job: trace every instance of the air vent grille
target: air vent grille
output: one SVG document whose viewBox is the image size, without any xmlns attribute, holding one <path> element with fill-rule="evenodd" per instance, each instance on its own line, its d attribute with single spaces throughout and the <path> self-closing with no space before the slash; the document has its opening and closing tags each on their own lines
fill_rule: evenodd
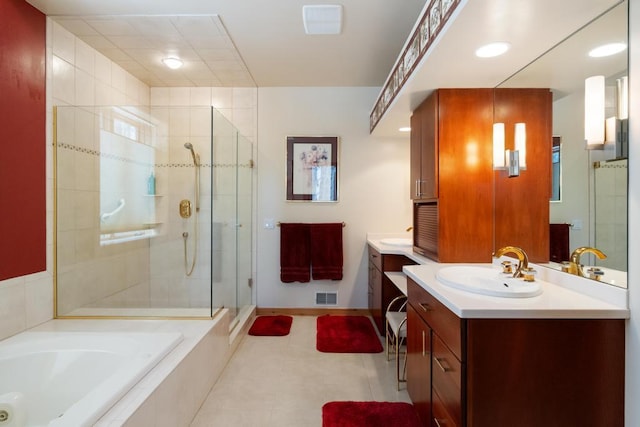
<svg viewBox="0 0 640 427">
<path fill-rule="evenodd" d="M 337 292 L 316 292 L 315 295 L 315 304 L 318 305 L 330 305 L 334 306 L 337 305 Z"/>
</svg>

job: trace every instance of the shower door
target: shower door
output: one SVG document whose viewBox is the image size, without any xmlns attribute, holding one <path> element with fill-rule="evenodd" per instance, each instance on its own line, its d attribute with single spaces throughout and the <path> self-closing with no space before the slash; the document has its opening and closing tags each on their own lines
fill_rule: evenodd
<svg viewBox="0 0 640 427">
<path fill-rule="evenodd" d="M 253 152 L 252 144 L 218 111 L 212 108 L 213 162 L 212 222 L 213 232 L 212 259 L 212 275 L 213 279 L 212 298 L 214 306 L 227 308 L 231 315 L 231 328 L 235 323 L 238 316 L 245 307 L 250 307 L 252 300 L 252 214 L 253 186 L 252 182 Z"/>
</svg>

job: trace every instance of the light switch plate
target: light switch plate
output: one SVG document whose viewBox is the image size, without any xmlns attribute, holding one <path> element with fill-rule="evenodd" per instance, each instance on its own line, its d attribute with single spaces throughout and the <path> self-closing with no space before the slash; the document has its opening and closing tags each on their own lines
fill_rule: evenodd
<svg viewBox="0 0 640 427">
<path fill-rule="evenodd" d="M 275 220 L 272 218 L 265 218 L 264 221 L 264 228 L 267 229 L 274 229 L 275 227 Z"/>
</svg>

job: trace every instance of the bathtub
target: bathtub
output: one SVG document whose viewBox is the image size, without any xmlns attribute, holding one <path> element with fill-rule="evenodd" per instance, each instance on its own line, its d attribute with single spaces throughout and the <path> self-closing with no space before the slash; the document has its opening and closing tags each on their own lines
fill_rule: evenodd
<svg viewBox="0 0 640 427">
<path fill-rule="evenodd" d="M 45 332 L 24 332 L 0 342 L 0 427 L 30 427 L 35 426 L 68 427 L 90 426 L 94 423 L 169 352 L 183 339 L 181 333 Z"/>
</svg>

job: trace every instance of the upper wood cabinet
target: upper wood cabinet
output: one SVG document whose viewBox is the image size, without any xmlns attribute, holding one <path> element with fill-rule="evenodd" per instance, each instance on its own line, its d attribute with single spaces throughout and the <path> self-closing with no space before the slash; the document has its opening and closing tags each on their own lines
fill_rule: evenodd
<svg viewBox="0 0 640 427">
<path fill-rule="evenodd" d="M 494 210 L 495 232 L 495 248 L 511 245 L 523 248 L 532 262 L 549 262 L 549 201 L 551 196 L 552 110 L 552 93 L 547 89 L 505 89 L 494 89 L 494 121 L 505 123 L 505 147 L 513 149 L 515 123 L 526 123 L 527 146 L 526 167 L 517 178 L 508 178 L 505 172 L 495 171 L 495 206 Z"/>
<path fill-rule="evenodd" d="M 551 188 L 551 92 L 547 89 L 437 89 L 414 112 L 411 119 L 411 188 L 414 205 L 414 239 L 416 251 L 440 262 L 490 262 L 495 248 L 510 245 L 522 247 L 533 262 L 547 262 L 549 258 L 549 200 Z M 505 123 L 506 149 L 513 149 L 515 123 L 525 122 L 527 137 L 527 165 L 517 178 L 508 178 L 506 172 L 493 169 L 493 125 L 496 121 Z"/>
<path fill-rule="evenodd" d="M 412 115 L 411 120 L 411 168 L 410 173 L 411 179 L 410 191 L 412 200 L 428 200 L 438 197 L 438 166 L 437 162 L 438 154 L 438 92 L 436 91 L 420 105 Z"/>
<path fill-rule="evenodd" d="M 441 262 L 489 262 L 493 246 L 493 222 L 492 217 L 493 195 L 493 178 L 491 137 L 493 117 L 493 89 L 440 89 L 433 92 L 414 112 L 412 123 L 412 171 L 417 170 L 418 162 L 414 157 L 419 155 L 424 178 L 425 170 L 434 183 L 433 191 L 426 191 L 432 187 L 424 183 L 418 186 L 413 180 L 412 187 L 422 187 L 421 197 L 414 197 L 414 240 L 417 252 Z"/>
</svg>

